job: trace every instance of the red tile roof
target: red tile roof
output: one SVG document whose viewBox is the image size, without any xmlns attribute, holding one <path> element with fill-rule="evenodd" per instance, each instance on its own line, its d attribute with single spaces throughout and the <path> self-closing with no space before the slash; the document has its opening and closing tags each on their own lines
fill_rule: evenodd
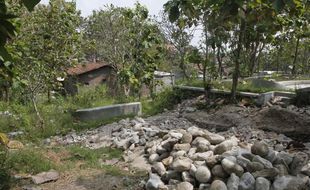
<svg viewBox="0 0 310 190">
<path fill-rule="evenodd" d="M 91 71 L 107 66 L 109 66 L 108 64 L 104 63 L 87 63 L 85 64 L 78 64 L 77 66 L 69 68 L 67 71 L 67 74 L 70 75 L 78 75 Z"/>
</svg>

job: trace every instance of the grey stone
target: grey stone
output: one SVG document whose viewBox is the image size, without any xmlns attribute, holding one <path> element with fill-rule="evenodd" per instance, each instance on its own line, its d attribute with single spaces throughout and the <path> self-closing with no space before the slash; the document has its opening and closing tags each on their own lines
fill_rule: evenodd
<svg viewBox="0 0 310 190">
<path fill-rule="evenodd" d="M 224 182 L 220 180 L 214 180 L 211 185 L 210 190 L 227 190 L 226 184 Z"/>
<path fill-rule="evenodd" d="M 224 156 L 223 158 L 221 155 L 213 155 L 215 156 L 208 157 L 206 160 L 206 162 L 207 166 L 211 168 L 215 165 L 219 163 L 223 160 Z"/>
<path fill-rule="evenodd" d="M 238 190 L 254 190 L 255 188 L 255 178 L 248 172 L 246 173 L 244 173 L 240 179 L 239 187 Z"/>
<path fill-rule="evenodd" d="M 170 150 L 165 148 L 161 145 L 159 145 L 158 147 L 157 145 L 156 153 L 160 155 L 169 151 Z"/>
<path fill-rule="evenodd" d="M 223 168 L 222 165 L 216 165 L 212 168 L 211 172 L 214 176 L 224 179 L 227 177 L 228 177 L 228 175 Z"/>
<path fill-rule="evenodd" d="M 171 167 L 172 168 L 177 171 L 181 172 L 190 170 L 192 162 L 192 160 L 188 158 L 184 157 L 180 157 L 176 159 L 175 159 L 172 164 Z"/>
<path fill-rule="evenodd" d="M 179 140 L 182 139 L 183 135 L 184 134 L 175 131 L 171 131 L 168 133 L 170 136 L 171 137 Z"/>
<path fill-rule="evenodd" d="M 177 171 L 173 170 L 170 170 L 166 171 L 166 173 L 162 176 L 162 180 L 166 182 L 168 182 L 172 179 L 180 181 L 182 178 L 181 173 Z"/>
<path fill-rule="evenodd" d="M 157 154 L 153 154 L 149 156 L 149 161 L 151 164 L 156 162 L 159 161 L 159 155 Z"/>
<path fill-rule="evenodd" d="M 277 159 L 277 153 L 273 150 L 269 149 L 269 151 L 267 155 L 266 157 L 265 155 L 265 159 L 266 159 L 272 163 Z"/>
<path fill-rule="evenodd" d="M 195 179 L 191 176 L 189 172 L 185 171 L 186 172 L 182 172 L 182 181 L 192 183 L 194 184 L 195 183 Z"/>
<path fill-rule="evenodd" d="M 310 176 L 310 163 L 308 163 L 308 164 L 302 167 L 301 172 L 302 173 L 308 176 Z"/>
<path fill-rule="evenodd" d="M 227 140 L 217 145 L 214 150 L 214 154 L 221 154 L 232 149 L 233 147 L 238 145 L 238 142 L 236 140 L 230 139 L 231 140 Z"/>
<path fill-rule="evenodd" d="M 273 162 L 276 164 L 286 164 L 288 166 L 291 164 L 293 160 L 293 155 L 292 157 L 289 153 L 283 152 L 279 152 L 276 157 L 276 160 Z"/>
<path fill-rule="evenodd" d="M 168 157 L 162 160 L 162 162 L 165 166 L 169 166 L 170 165 L 173 163 L 173 157 L 171 156 Z"/>
<path fill-rule="evenodd" d="M 197 167 L 193 164 L 191 164 L 191 169 L 190 167 L 189 173 L 193 176 L 195 176 L 196 170 L 197 172 Z"/>
<path fill-rule="evenodd" d="M 164 184 L 161 180 L 161 178 L 156 174 L 152 174 L 152 172 L 149 176 L 149 180 L 147 182 L 145 186 L 146 188 L 146 190 L 157 190 L 161 187 L 159 186 L 164 186 Z"/>
<path fill-rule="evenodd" d="M 288 171 L 288 167 L 283 164 L 277 164 L 273 166 L 278 169 L 279 173 L 278 175 L 280 176 L 284 176 L 289 174 Z"/>
<path fill-rule="evenodd" d="M 33 182 L 33 183 L 37 184 L 41 184 L 53 181 L 57 181 L 58 180 L 60 176 L 58 172 L 54 170 L 51 170 L 47 172 L 43 172 L 38 174 L 31 177 Z"/>
<path fill-rule="evenodd" d="M 308 160 L 308 156 L 307 154 L 302 152 L 298 152 L 294 157 L 294 158 L 290 166 L 290 172 L 292 175 L 296 175 L 301 172 L 302 168 L 307 164 Z"/>
<path fill-rule="evenodd" d="M 270 190 L 271 183 L 270 182 L 270 181 L 265 178 L 261 177 L 258 177 L 256 180 L 255 186 L 255 190 Z"/>
<path fill-rule="evenodd" d="M 174 159 L 181 157 L 185 157 L 186 155 L 186 151 L 180 150 L 182 151 L 175 151 L 171 152 L 171 154 L 170 155 L 174 157 L 172 158 L 176 158 Z"/>
<path fill-rule="evenodd" d="M 206 152 L 200 152 L 196 153 L 193 155 L 192 155 L 191 159 L 193 160 L 204 161 L 208 159 L 208 158 L 213 156 L 213 152 L 212 151 L 208 151 Z"/>
<path fill-rule="evenodd" d="M 197 169 L 196 173 L 195 174 L 196 179 L 201 183 L 207 183 L 210 179 L 211 177 L 211 173 L 209 169 L 207 168 L 209 167 L 203 166 L 199 166 Z"/>
<path fill-rule="evenodd" d="M 251 161 L 240 155 L 236 157 L 237 159 L 237 163 L 244 168 L 246 168 L 248 164 L 249 165 L 251 162 Z"/>
<path fill-rule="evenodd" d="M 186 132 L 181 134 L 183 134 L 181 141 L 181 143 L 185 143 L 183 144 L 187 143 L 191 143 L 192 142 L 192 138 L 193 138 L 191 134 Z"/>
<path fill-rule="evenodd" d="M 166 173 L 166 169 L 163 163 L 161 162 L 157 162 L 155 163 L 154 163 L 152 167 L 152 171 L 155 172 L 161 176 L 165 174 Z"/>
<path fill-rule="evenodd" d="M 272 185 L 272 190 L 308 190 L 307 183 L 309 178 L 304 178 L 292 176 L 282 176 L 277 178 L 276 178 Z"/>
<path fill-rule="evenodd" d="M 183 182 L 181 183 L 180 183 L 177 185 L 176 190 L 193 190 L 193 188 L 194 188 L 192 184 L 188 182 Z"/>
<path fill-rule="evenodd" d="M 236 174 L 232 173 L 229 178 L 228 177 L 227 184 L 228 190 L 238 190 L 239 185 L 240 181 L 240 179 Z"/>
<path fill-rule="evenodd" d="M 180 150 L 188 152 L 190 150 L 191 146 L 190 144 L 175 144 L 173 149 L 177 151 L 182 151 Z"/>
<path fill-rule="evenodd" d="M 208 132 L 204 134 L 204 136 L 211 144 L 216 145 L 223 142 L 224 140 L 225 142 L 225 137 L 222 136 L 214 133 L 210 133 Z"/>
<path fill-rule="evenodd" d="M 189 133 L 194 137 L 203 136 L 203 134 L 204 134 L 202 130 L 197 127 L 193 126 L 187 129 L 188 134 Z"/>
<path fill-rule="evenodd" d="M 194 139 L 192 143 L 192 147 L 193 146 L 197 148 L 197 151 L 202 152 L 207 151 L 209 150 L 210 142 L 204 138 L 202 137 L 198 137 Z"/>
<path fill-rule="evenodd" d="M 237 164 L 231 160 L 230 160 L 226 158 L 224 158 L 221 163 L 224 170 L 229 174 L 235 173 L 236 174 L 239 176 L 241 176 L 243 174 L 244 170 L 239 164 Z"/>
<path fill-rule="evenodd" d="M 271 162 L 257 155 L 253 158 L 253 162 L 257 162 L 263 164 L 265 168 L 273 168 L 273 166 Z"/>
<path fill-rule="evenodd" d="M 268 155 L 269 149 L 268 145 L 264 142 L 260 141 L 255 141 L 251 148 L 251 152 L 256 155 L 258 155 L 262 157 L 264 157 Z"/>
<path fill-rule="evenodd" d="M 272 180 L 279 174 L 279 170 L 275 168 L 267 168 L 259 171 L 257 171 L 251 174 L 256 178 L 259 177 L 269 178 L 268 179 Z"/>
<path fill-rule="evenodd" d="M 264 169 L 264 165 L 258 162 L 252 162 L 248 164 L 246 168 L 247 171 L 252 172 L 260 171 L 260 170 Z"/>
</svg>

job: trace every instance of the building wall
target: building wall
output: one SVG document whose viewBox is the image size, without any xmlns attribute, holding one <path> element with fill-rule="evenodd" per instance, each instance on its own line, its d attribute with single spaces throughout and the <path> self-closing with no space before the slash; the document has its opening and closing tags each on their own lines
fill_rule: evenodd
<svg viewBox="0 0 310 190">
<path fill-rule="evenodd" d="M 102 84 L 110 80 L 111 75 L 113 71 L 113 70 L 111 67 L 107 66 L 89 72 L 78 75 L 70 76 L 65 80 L 64 85 L 65 94 L 74 95 L 78 93 L 78 85 L 85 85 L 94 86 Z"/>
<path fill-rule="evenodd" d="M 88 72 L 77 76 L 77 81 L 79 84 L 86 85 L 94 86 L 97 85 L 104 83 L 109 77 L 112 71 L 112 68 L 110 67 L 103 67 L 98 69 L 97 69 L 93 71 Z"/>
</svg>

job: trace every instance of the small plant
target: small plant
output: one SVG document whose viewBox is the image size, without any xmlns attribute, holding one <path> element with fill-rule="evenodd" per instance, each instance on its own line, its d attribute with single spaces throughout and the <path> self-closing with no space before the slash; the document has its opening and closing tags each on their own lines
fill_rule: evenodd
<svg viewBox="0 0 310 190">
<path fill-rule="evenodd" d="M 7 147 L 6 147 L 9 141 L 6 135 L 2 133 L 0 133 L 0 190 L 5 190 L 10 189 L 11 178 L 8 165 L 7 164 L 8 152 Z"/>
<path fill-rule="evenodd" d="M 22 149 L 24 150 L 19 150 L 15 152 L 10 153 L 7 161 L 8 167 L 9 165 L 12 171 L 19 172 L 35 174 L 53 169 L 55 169 L 55 167 L 51 161 L 44 157 L 42 153 L 38 151 L 30 149 Z"/>
</svg>

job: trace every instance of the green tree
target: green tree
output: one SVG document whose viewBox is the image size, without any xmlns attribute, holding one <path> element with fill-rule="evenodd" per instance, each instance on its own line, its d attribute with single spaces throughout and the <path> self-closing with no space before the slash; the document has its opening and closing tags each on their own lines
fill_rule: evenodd
<svg viewBox="0 0 310 190">
<path fill-rule="evenodd" d="M 282 29 L 283 25 L 275 20 L 280 16 L 284 14 L 288 16 L 299 15 L 303 12 L 305 3 L 301 0 L 294 0 L 287 1 L 277 0 L 269 1 L 253 0 L 249 1 L 241 0 L 226 0 L 222 1 L 204 0 L 191 1 L 177 0 L 170 0 L 165 6 L 170 16 L 171 21 L 175 21 L 181 16 L 187 18 L 188 25 L 196 24 L 198 21 L 202 21 L 204 28 L 206 52 L 205 57 L 206 66 L 209 60 L 209 53 L 208 48 L 210 44 L 210 28 L 207 24 L 212 20 L 214 13 L 216 16 L 217 26 L 226 28 L 224 29 L 231 34 L 229 42 L 231 51 L 231 59 L 234 63 L 234 70 L 232 88 L 231 92 L 232 100 L 236 101 L 236 93 L 238 81 L 240 74 L 240 67 L 241 67 L 248 49 L 252 49 L 255 51 L 245 58 L 248 59 L 253 56 L 252 63 L 257 55 L 257 47 L 259 47 L 257 41 L 261 43 L 264 39 L 270 40 L 269 36 L 275 34 Z M 251 70 L 253 70 L 254 66 L 250 66 Z"/>
<path fill-rule="evenodd" d="M 50 99 L 50 91 L 58 89 L 61 85 L 57 78 L 66 78 L 66 69 L 76 64 L 81 55 L 81 41 L 82 35 L 79 31 L 80 21 L 81 21 L 80 14 L 76 9 L 76 4 L 73 2 L 66 2 L 63 0 L 51 0 L 49 5 L 39 5 L 32 13 L 24 12 L 20 21 L 21 26 L 18 34 L 8 45 L 9 52 L 13 55 L 13 60 L 15 64 L 14 70 L 17 75 L 17 78 L 23 83 L 23 88 L 17 90 L 22 92 L 22 96 L 32 101 L 39 118 L 40 116 L 36 106 L 36 101 L 38 94 L 47 93 Z"/>
<path fill-rule="evenodd" d="M 14 23 L 16 20 L 17 16 L 15 15 L 15 11 L 9 10 L 11 7 L 16 6 L 18 2 L 20 5 L 24 5 L 29 11 L 33 10 L 34 6 L 40 2 L 40 0 L 22 0 L 17 2 L 13 1 L 10 1 L 0 0 L 0 87 L 1 91 L 0 96 L 4 96 L 7 101 L 9 98 L 9 87 L 12 85 L 15 74 L 13 68 L 12 58 L 10 54 L 8 52 L 5 46 L 8 41 L 13 38 L 16 34 L 17 29 Z"/>
<path fill-rule="evenodd" d="M 92 42 L 91 51 L 85 50 L 87 55 L 88 59 L 105 61 L 113 66 L 114 70 L 117 75 L 117 84 L 113 85 L 113 90 L 117 89 L 117 93 L 121 93 L 120 90 L 126 94 L 124 95 L 141 95 L 142 85 L 147 85 L 152 91 L 154 72 L 158 68 L 162 54 L 162 38 L 159 30 L 155 23 L 152 23 L 148 14 L 148 10 L 144 7 L 137 3 L 134 9 L 114 7 L 113 5 L 108 6 L 103 10 L 93 12 L 93 13 L 86 21 L 84 29 L 86 36 L 86 43 Z"/>
</svg>

